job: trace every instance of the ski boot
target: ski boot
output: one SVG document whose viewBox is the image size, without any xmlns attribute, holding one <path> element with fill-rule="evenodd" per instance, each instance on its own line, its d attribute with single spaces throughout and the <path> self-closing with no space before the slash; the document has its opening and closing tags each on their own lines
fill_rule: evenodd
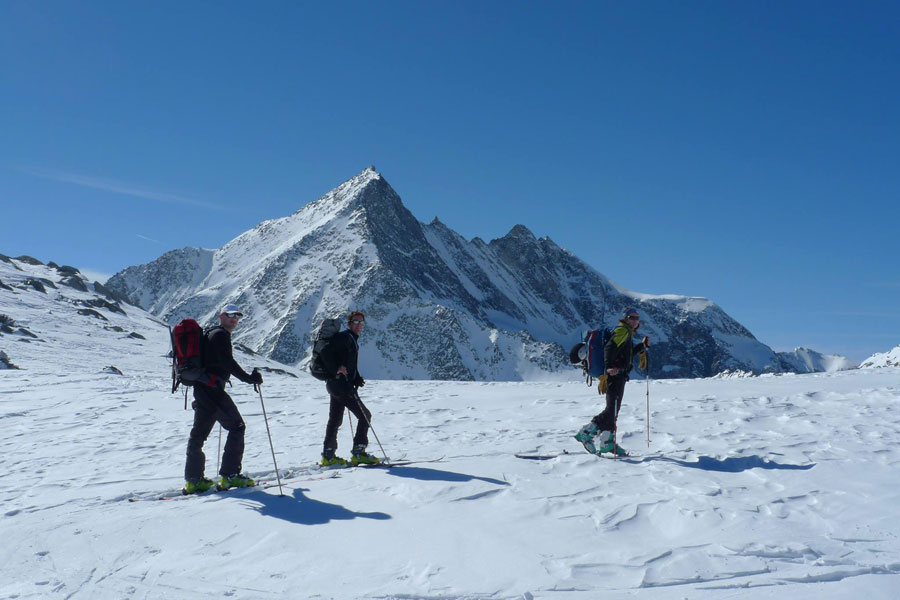
<svg viewBox="0 0 900 600">
<path fill-rule="evenodd" d="M 596 424 L 592 422 L 590 422 L 579 430 L 573 437 L 582 444 L 587 452 L 594 454 L 598 453 L 594 443 L 594 439 L 598 432 Z"/>
<path fill-rule="evenodd" d="M 217 487 L 220 490 L 227 490 L 233 488 L 238 488 L 251 487 L 255 486 L 255 482 L 253 479 L 242 474 L 234 474 L 236 475 L 222 476 L 219 481 Z"/>
<path fill-rule="evenodd" d="M 344 467 L 349 463 L 346 459 L 336 456 L 334 450 L 330 449 L 326 449 L 322 454 L 320 465 L 324 467 Z"/>
<path fill-rule="evenodd" d="M 382 461 L 375 456 L 367 453 L 364 446 L 355 446 L 351 452 L 351 457 L 350 462 L 353 466 L 357 466 L 361 464 L 368 465 L 374 465 L 378 464 Z"/>
<path fill-rule="evenodd" d="M 596 454 L 607 453 L 614 453 L 618 456 L 626 456 L 629 454 L 621 447 L 616 444 L 613 432 L 609 431 L 601 431 L 597 437 Z"/>
<path fill-rule="evenodd" d="M 191 479 L 186 481 L 182 493 L 184 495 L 188 495 L 202 493 L 207 491 L 215 485 L 214 481 L 205 477 Z"/>
</svg>

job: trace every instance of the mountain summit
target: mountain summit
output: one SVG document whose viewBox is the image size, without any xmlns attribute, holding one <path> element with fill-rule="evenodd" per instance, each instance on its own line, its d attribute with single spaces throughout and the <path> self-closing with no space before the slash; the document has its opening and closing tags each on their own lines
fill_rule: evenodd
<svg viewBox="0 0 900 600">
<path fill-rule="evenodd" d="M 760 372 L 784 370 L 784 360 L 708 299 L 677 296 L 652 296 L 624 290 L 548 238 L 537 238 L 525 225 L 515 225 L 507 235 L 487 243 L 478 238 L 468 241 L 436 219 L 423 225 L 406 209 L 397 193 L 372 166 L 286 218 L 265 221 L 216 250 L 189 248 L 170 251 L 151 263 L 125 269 L 109 280 L 107 287 L 171 323 L 190 316 L 212 325 L 219 307 L 230 301 L 243 307 L 246 316 L 235 338 L 258 352 L 283 363 L 305 366 L 309 359 L 310 340 L 322 319 L 361 309 L 367 314 L 367 328 L 361 339 L 362 370 L 368 378 L 401 379 L 519 380 L 567 369 L 567 348 L 577 341 L 583 328 L 614 324 L 625 306 L 636 305 L 644 317 L 641 332 L 654 338 L 651 374 L 655 377 L 710 376 L 726 369 Z"/>
</svg>

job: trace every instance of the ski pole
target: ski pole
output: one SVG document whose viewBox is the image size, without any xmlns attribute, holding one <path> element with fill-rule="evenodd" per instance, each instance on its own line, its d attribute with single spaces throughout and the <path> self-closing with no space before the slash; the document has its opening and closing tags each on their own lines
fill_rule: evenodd
<svg viewBox="0 0 900 600">
<path fill-rule="evenodd" d="M 358 404 L 362 414 L 365 419 L 375 438 L 381 450 L 385 460 L 385 463 L 390 462 L 379 439 L 376 432 L 372 426 L 371 422 L 367 415 L 364 407 L 361 400 L 358 395 L 358 393 L 354 390 L 354 396 Z"/>
<path fill-rule="evenodd" d="M 646 392 L 647 427 L 647 446 L 649 447 L 651 442 L 650 435 L 650 380 L 649 357 L 649 353 L 645 348 L 646 364 L 647 367 L 645 375 L 647 383 Z"/>
<path fill-rule="evenodd" d="M 219 474 L 220 464 L 221 449 L 222 441 L 222 428 L 221 423 L 219 423 L 218 434 L 218 443 L 217 458 L 216 473 Z"/>
<path fill-rule="evenodd" d="M 275 456 L 274 446 L 272 442 L 272 437 L 267 418 L 266 410 L 264 405 L 263 396 L 261 390 L 261 384 L 254 384 L 254 389 L 258 392 L 260 399 L 265 422 L 271 449 L 276 476 L 281 496 L 285 496 L 284 495 L 280 478 L 280 474 L 277 466 L 277 462 Z"/>
<path fill-rule="evenodd" d="M 349 422 L 349 432 L 351 435 L 352 440 L 354 437 L 354 429 L 353 422 L 352 413 L 349 408 L 350 407 L 347 407 L 347 411 Z M 351 440 L 351 444 L 353 443 Z"/>
</svg>

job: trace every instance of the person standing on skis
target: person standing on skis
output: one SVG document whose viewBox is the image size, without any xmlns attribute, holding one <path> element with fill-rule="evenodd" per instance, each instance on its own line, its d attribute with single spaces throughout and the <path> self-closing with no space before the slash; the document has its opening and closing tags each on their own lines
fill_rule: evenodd
<svg viewBox="0 0 900 600">
<path fill-rule="evenodd" d="M 217 483 L 204 476 L 206 458 L 203 452 L 203 446 L 217 421 L 228 432 L 221 463 L 218 486 L 221 490 L 236 487 L 247 487 L 255 485 L 254 480 L 241 473 L 244 444 L 245 424 L 233 400 L 225 391 L 225 386 L 232 374 L 245 383 L 257 385 L 263 382 L 261 374 L 255 369 L 248 375 L 233 358 L 231 335 L 243 313 L 234 304 L 228 304 L 219 313 L 220 325 L 209 330 L 205 335 L 204 367 L 209 377 L 209 385 L 199 383 L 193 386 L 193 400 L 194 419 L 187 447 L 184 494 L 191 494 L 206 491 Z"/>
<path fill-rule="evenodd" d="M 627 454 L 622 448 L 617 446 L 615 433 L 617 416 L 623 399 L 625 386 L 633 366 L 634 353 L 643 352 L 650 346 L 650 339 L 646 335 L 639 344 L 633 344 L 633 337 L 640 325 L 640 318 L 636 308 L 628 307 L 604 347 L 604 360 L 607 389 L 605 409 L 580 430 L 574 437 L 583 444 L 586 450 L 592 453 L 614 452 L 619 455 Z"/>
<path fill-rule="evenodd" d="M 365 315 L 359 311 L 352 311 L 347 318 L 348 329 L 335 334 L 322 353 L 321 359 L 328 372 L 336 374 L 327 380 L 326 387 L 330 397 L 330 406 L 321 461 L 322 466 L 344 466 L 348 463 L 346 459 L 336 456 L 337 445 L 337 434 L 343 420 L 344 409 L 348 409 L 357 419 L 357 428 L 353 438 L 350 463 L 354 465 L 363 464 L 376 464 L 380 462 L 378 458 L 366 452 L 371 413 L 360 399 L 357 390 L 366 384 L 358 369 L 359 337 L 365 325 Z"/>
</svg>

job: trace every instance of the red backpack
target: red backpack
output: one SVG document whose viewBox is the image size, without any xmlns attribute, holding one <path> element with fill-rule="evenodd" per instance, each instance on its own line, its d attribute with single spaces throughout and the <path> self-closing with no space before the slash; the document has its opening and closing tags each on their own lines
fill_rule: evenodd
<svg viewBox="0 0 900 600">
<path fill-rule="evenodd" d="M 209 385 L 210 378 L 204 367 L 204 358 L 206 342 L 206 335 L 198 323 L 192 319 L 184 319 L 171 330 L 172 354 L 172 394 L 176 391 L 179 385 L 190 387 L 197 383 Z"/>
</svg>

